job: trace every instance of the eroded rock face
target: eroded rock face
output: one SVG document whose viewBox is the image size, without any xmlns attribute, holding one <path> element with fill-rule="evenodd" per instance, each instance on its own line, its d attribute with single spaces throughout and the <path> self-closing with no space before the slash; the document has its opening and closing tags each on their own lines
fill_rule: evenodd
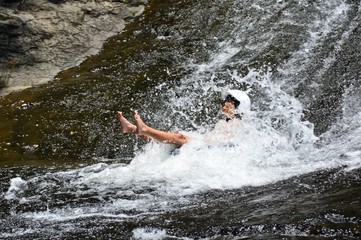
<svg viewBox="0 0 361 240">
<path fill-rule="evenodd" d="M 50 81 L 59 71 L 78 64 L 86 57 L 96 53 L 106 39 L 122 31 L 127 20 L 138 16 L 142 13 L 147 2 L 146 0 L 116 1 L 104 0 L 0 0 L 0 81 L 6 81 L 8 87 L 1 90 L 0 96 L 17 89 L 31 86 Z"/>
</svg>

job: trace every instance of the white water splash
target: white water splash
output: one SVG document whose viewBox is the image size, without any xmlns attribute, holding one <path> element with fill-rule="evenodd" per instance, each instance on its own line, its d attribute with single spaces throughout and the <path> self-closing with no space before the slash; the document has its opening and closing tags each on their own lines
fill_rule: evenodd
<svg viewBox="0 0 361 240">
<path fill-rule="evenodd" d="M 313 153 L 313 157 L 319 161 L 324 163 L 323 168 L 342 166 L 347 166 L 347 170 L 357 169 L 361 167 L 361 99 L 360 101 L 361 87 L 357 84 L 351 84 L 346 90 L 343 95 L 343 100 L 342 117 L 339 118 L 330 129 L 321 136 L 323 146 Z"/>
<path fill-rule="evenodd" d="M 309 172 L 313 170 L 312 163 L 307 154 L 312 150 L 312 145 L 315 139 L 311 127 L 300 120 L 301 114 L 301 105 L 294 99 L 283 92 L 269 81 L 270 75 L 262 75 L 253 71 L 243 78 L 234 73 L 231 74 L 234 82 L 246 82 L 255 86 L 261 86 L 263 99 L 269 99 L 266 109 L 259 109 L 262 102 L 254 99 L 254 111 L 244 117 L 242 121 L 236 120 L 228 123 L 223 120 L 206 128 L 201 127 L 196 131 L 183 133 L 191 136 L 192 140 L 177 151 L 177 154 L 170 154 L 172 146 L 159 143 L 150 143 L 138 152 L 130 164 L 107 164 L 103 163 L 79 169 L 40 176 L 26 181 L 13 180 L 10 188 L 6 195 L 7 199 L 37 202 L 44 193 L 56 191 L 60 194 L 70 194 L 75 198 L 80 198 L 84 195 L 92 195 L 99 199 L 102 204 L 50 209 L 46 211 L 23 213 L 23 218 L 36 219 L 46 219 L 50 221 L 66 221 L 79 218 L 85 218 L 102 216 L 110 218 L 129 218 L 138 217 L 145 214 L 167 211 L 182 205 L 197 202 L 189 199 L 192 195 L 212 190 L 224 190 L 241 188 L 245 186 L 258 186 L 271 183 Z M 23 192 L 30 186 L 38 186 L 34 196 L 28 196 Z M 113 201 L 103 201 L 109 194 L 113 197 Z M 63 186 L 56 190 L 58 180 Z M 275 126 L 275 117 L 279 120 Z"/>
</svg>

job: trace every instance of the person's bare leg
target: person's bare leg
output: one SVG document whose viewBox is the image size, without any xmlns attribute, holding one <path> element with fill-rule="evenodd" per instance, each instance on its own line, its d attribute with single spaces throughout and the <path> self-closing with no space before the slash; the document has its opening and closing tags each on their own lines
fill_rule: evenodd
<svg viewBox="0 0 361 240">
<path fill-rule="evenodd" d="M 140 136 L 146 137 L 150 137 L 160 142 L 169 143 L 178 145 L 182 145 L 186 143 L 190 140 L 190 138 L 182 134 L 178 133 L 174 133 L 162 131 L 155 129 L 152 128 L 146 125 L 142 120 L 137 112 L 136 113 L 135 111 L 134 116 L 136 123 L 137 128 L 136 130 L 136 134 Z"/>
<path fill-rule="evenodd" d="M 120 123 L 122 128 L 122 133 L 132 133 L 136 132 L 137 126 L 128 121 L 123 115 L 122 112 L 118 111 L 117 114 L 119 118 Z"/>
</svg>

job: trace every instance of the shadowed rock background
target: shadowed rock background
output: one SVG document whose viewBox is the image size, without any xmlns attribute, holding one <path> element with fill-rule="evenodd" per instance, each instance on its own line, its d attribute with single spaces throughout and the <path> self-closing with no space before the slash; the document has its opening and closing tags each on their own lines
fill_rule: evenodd
<svg viewBox="0 0 361 240">
<path fill-rule="evenodd" d="M 102 46 L 103 42 L 111 36 L 116 34 L 123 30 L 125 23 L 143 12 L 147 0 L 114 1 L 108 0 L 101 1 L 91 0 L 0 0 L 0 96 L 15 90 L 35 85 L 49 81 L 60 71 L 78 64 L 86 57 L 96 53 Z"/>
</svg>

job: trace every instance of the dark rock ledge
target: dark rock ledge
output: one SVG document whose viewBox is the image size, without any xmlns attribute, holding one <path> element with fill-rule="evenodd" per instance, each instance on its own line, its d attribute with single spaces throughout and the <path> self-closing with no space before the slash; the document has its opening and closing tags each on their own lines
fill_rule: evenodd
<svg viewBox="0 0 361 240">
<path fill-rule="evenodd" d="M 117 0 L 4 0 L 0 0 L 0 96 L 16 90 L 47 82 L 52 79 L 61 70 L 77 65 L 87 57 L 98 52 L 106 39 L 120 32 L 124 29 L 127 20 L 139 16 L 144 10 L 147 0 Z"/>
</svg>

